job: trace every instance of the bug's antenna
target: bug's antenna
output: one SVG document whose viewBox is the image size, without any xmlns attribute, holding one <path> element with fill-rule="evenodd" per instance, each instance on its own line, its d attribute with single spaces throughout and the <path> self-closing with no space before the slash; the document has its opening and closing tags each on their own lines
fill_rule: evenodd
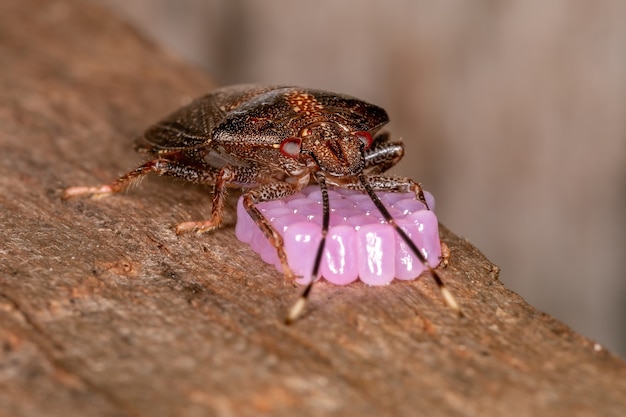
<svg viewBox="0 0 626 417">
<path fill-rule="evenodd" d="M 436 270 L 429 265 L 423 254 L 405 232 L 397 224 L 389 212 L 373 190 L 363 174 L 358 175 L 359 180 L 373 202 L 385 219 L 387 223 L 392 226 L 428 271 L 437 285 L 446 304 L 462 318 L 463 314 L 455 298 L 443 282 Z"/>
<path fill-rule="evenodd" d="M 315 173 L 316 179 L 320 186 L 322 195 L 322 203 L 323 213 L 321 237 L 315 258 L 310 280 L 299 298 L 291 307 L 285 319 L 285 324 L 291 324 L 299 317 L 303 310 L 314 283 L 319 279 L 319 271 L 325 246 L 325 242 L 329 227 L 329 200 L 327 186 L 324 175 L 322 171 L 318 171 Z"/>
</svg>

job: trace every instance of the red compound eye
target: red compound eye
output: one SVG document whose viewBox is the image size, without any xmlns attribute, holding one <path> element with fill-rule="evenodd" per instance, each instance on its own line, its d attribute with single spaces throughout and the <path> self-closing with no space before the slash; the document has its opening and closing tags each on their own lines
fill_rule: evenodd
<svg viewBox="0 0 626 417">
<path fill-rule="evenodd" d="M 280 151 L 284 156 L 292 158 L 296 158 L 299 156 L 301 148 L 301 138 L 291 137 L 282 141 L 280 145 Z"/>
<path fill-rule="evenodd" d="M 356 136 L 360 139 L 364 146 L 364 149 L 367 149 L 372 145 L 373 141 L 371 134 L 365 131 L 358 131 L 353 134 Z"/>
</svg>

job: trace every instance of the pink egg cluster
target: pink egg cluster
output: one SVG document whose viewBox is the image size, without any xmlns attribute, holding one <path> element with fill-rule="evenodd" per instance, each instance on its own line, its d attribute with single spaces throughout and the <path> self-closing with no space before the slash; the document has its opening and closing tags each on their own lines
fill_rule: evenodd
<svg viewBox="0 0 626 417">
<path fill-rule="evenodd" d="M 358 279 L 369 285 L 386 285 L 394 279 L 411 280 L 416 278 L 424 271 L 424 266 L 392 227 L 387 222 L 366 193 L 339 188 L 329 189 L 330 223 L 320 271 L 324 279 L 338 285 L 346 285 Z M 318 245 L 321 239 L 322 211 L 321 192 L 318 186 L 311 185 L 305 188 L 302 192 L 284 199 L 257 204 L 258 208 L 282 236 L 289 264 L 295 274 L 304 277 L 297 280 L 301 285 L 309 282 Z M 413 193 L 386 193 L 377 194 L 396 222 L 408 235 L 421 251 L 430 266 L 435 267 L 440 263 L 441 249 L 438 231 L 438 222 L 434 212 L 426 209 Z M 276 251 L 247 213 L 240 198 L 238 203 L 236 233 L 238 239 L 246 243 L 266 262 L 283 271 Z M 434 198 L 426 191 L 425 196 L 430 209 L 434 208 Z"/>
</svg>

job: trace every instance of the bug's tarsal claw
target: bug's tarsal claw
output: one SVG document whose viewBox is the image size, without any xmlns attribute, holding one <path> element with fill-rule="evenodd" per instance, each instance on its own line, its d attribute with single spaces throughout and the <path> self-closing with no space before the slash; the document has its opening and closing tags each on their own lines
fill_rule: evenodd
<svg viewBox="0 0 626 417">
<path fill-rule="evenodd" d="M 62 198 L 67 199 L 78 197 L 84 197 L 89 196 L 93 198 L 100 198 L 105 197 L 113 193 L 113 188 L 109 185 L 103 185 L 101 186 L 90 187 L 86 186 L 77 186 L 66 188 L 63 193 Z"/>
<path fill-rule="evenodd" d="M 278 254 L 281 264 L 284 276 L 289 282 L 294 282 L 297 278 L 295 274 L 289 265 L 282 243 L 281 245 Z"/>
<path fill-rule="evenodd" d="M 220 225 L 214 223 L 214 222 L 209 220 L 209 221 L 190 222 L 186 222 L 180 223 L 176 226 L 176 234 L 180 235 L 185 233 L 194 232 L 197 234 L 200 234 L 212 231 Z"/>
<path fill-rule="evenodd" d="M 287 268 L 287 269 L 283 266 L 284 275 L 285 279 L 289 281 L 289 282 L 293 282 L 295 281 L 297 277 L 296 276 L 290 268 Z"/>
<path fill-rule="evenodd" d="M 426 209 L 427 210 L 431 210 L 426 199 L 422 187 L 421 189 L 421 184 L 418 184 L 419 188 L 418 193 L 418 199 L 425 205 Z"/>
<path fill-rule="evenodd" d="M 441 242 L 441 254 L 439 267 L 447 268 L 449 264 L 449 260 L 451 255 L 450 250 L 448 246 L 445 242 Z"/>
</svg>

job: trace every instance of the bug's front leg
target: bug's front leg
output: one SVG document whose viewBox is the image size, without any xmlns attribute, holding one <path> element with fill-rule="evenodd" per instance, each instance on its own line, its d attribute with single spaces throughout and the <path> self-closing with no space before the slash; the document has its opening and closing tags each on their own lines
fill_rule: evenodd
<svg viewBox="0 0 626 417">
<path fill-rule="evenodd" d="M 399 162 L 404 155 L 404 144 L 401 142 L 389 142 L 389 132 L 384 132 L 375 136 L 374 141 L 371 147 L 365 151 L 365 166 L 364 171 L 369 175 L 380 174 L 385 172 Z"/>
<path fill-rule="evenodd" d="M 293 194 L 302 187 L 298 184 L 294 184 L 283 182 L 273 182 L 275 183 L 266 184 L 254 189 L 247 191 L 243 196 L 243 205 L 247 212 L 267 238 L 269 242 L 276 250 L 284 272 L 285 276 L 291 280 L 295 280 L 295 275 L 288 264 L 287 257 L 284 247 L 284 242 L 282 237 L 255 205 L 265 201 L 270 201 L 284 198 Z"/>
<path fill-rule="evenodd" d="M 421 185 L 410 178 L 401 176 L 366 175 L 366 177 L 369 184 L 374 191 L 405 193 L 411 192 L 415 194 L 418 199 L 430 210 L 426 201 L 423 190 Z M 365 191 L 363 185 L 355 178 L 353 181 L 341 183 L 343 187 L 361 191 Z"/>
</svg>

